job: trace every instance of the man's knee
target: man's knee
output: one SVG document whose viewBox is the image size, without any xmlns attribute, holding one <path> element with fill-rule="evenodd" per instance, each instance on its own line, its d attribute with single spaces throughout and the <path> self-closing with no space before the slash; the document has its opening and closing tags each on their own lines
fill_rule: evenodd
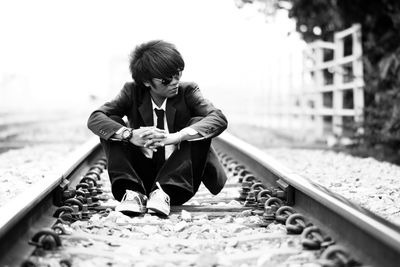
<svg viewBox="0 0 400 267">
<path fill-rule="evenodd" d="M 197 116 L 197 117 L 193 117 L 188 121 L 187 126 L 189 126 L 199 121 L 205 117 Z"/>
<path fill-rule="evenodd" d="M 119 123 L 124 126 L 126 126 L 126 124 L 123 120 L 122 117 L 116 115 L 113 115 L 109 116 L 109 118 Z"/>
</svg>

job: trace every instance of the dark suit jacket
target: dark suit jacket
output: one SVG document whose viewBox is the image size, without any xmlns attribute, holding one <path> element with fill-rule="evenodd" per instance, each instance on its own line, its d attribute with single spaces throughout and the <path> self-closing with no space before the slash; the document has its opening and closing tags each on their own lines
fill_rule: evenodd
<svg viewBox="0 0 400 267">
<path fill-rule="evenodd" d="M 179 86 L 178 94 L 168 99 L 166 105 L 166 114 L 169 132 L 174 133 L 188 126 L 189 120 L 194 117 L 202 117 L 202 119 L 189 126 L 195 130 L 206 139 L 215 137 L 224 131 L 227 127 L 227 120 L 223 113 L 202 96 L 198 86 L 194 83 L 181 82 Z M 122 126 L 110 118 L 108 116 L 115 115 L 122 117 L 126 115 L 128 119 L 128 123 L 131 128 L 137 129 L 142 126 L 153 126 L 153 115 L 150 92 L 148 88 L 138 85 L 133 82 L 125 83 L 123 88 L 117 96 L 111 101 L 106 103 L 91 114 L 88 121 L 88 128 L 94 133 L 100 137 L 107 140 Z M 217 177 L 203 177 L 203 183 L 211 193 L 216 194 L 221 190 L 226 181 L 226 177 L 218 160 L 212 148 L 208 160 L 206 167 L 205 174 L 215 173 Z"/>
</svg>

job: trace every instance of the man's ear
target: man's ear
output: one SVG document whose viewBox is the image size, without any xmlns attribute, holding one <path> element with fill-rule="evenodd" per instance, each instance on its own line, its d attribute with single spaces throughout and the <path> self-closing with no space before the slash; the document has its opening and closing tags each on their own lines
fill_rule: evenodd
<svg viewBox="0 0 400 267">
<path fill-rule="evenodd" d="M 146 87 L 150 87 L 150 82 L 146 81 L 143 81 L 143 83 Z"/>
</svg>

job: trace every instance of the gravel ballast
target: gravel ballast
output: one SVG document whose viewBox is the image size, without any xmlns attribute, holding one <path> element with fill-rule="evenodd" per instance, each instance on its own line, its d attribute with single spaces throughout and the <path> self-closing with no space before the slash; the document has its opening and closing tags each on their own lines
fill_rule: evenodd
<svg viewBox="0 0 400 267">
<path fill-rule="evenodd" d="M 262 150 L 268 155 L 274 158 L 297 173 L 306 178 L 325 187 L 334 192 L 392 222 L 400 226 L 400 189 L 399 184 L 400 170 L 399 166 L 384 162 L 380 162 L 372 158 L 361 158 L 348 155 L 344 153 L 324 150 L 298 149 L 288 148 L 271 148 Z"/>
</svg>

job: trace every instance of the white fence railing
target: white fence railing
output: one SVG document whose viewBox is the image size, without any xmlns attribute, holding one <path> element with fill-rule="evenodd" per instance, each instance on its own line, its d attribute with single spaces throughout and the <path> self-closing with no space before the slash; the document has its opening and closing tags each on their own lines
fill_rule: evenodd
<svg viewBox="0 0 400 267">
<path fill-rule="evenodd" d="M 351 136 L 355 131 L 362 132 L 361 123 L 363 118 L 364 98 L 363 85 L 364 87 L 363 74 L 361 34 L 361 26 L 357 24 L 343 31 L 335 33 L 334 38 L 334 42 L 327 42 L 317 41 L 308 45 L 303 54 L 303 84 L 301 92 L 295 96 L 294 100 L 295 104 L 298 108 L 297 112 L 301 117 L 303 121 L 302 126 L 313 130 L 317 137 L 327 137 L 332 136 L 339 138 Z"/>
<path fill-rule="evenodd" d="M 281 40 L 273 49 L 258 50 L 257 58 L 252 64 L 259 64 L 254 69 L 249 83 L 239 83 L 232 85 L 230 89 L 222 92 L 223 96 L 215 98 L 226 100 L 220 104 L 229 116 L 231 123 L 251 124 L 266 128 L 273 129 L 303 141 L 313 141 L 317 140 L 330 141 L 345 141 L 356 131 L 362 131 L 361 124 L 363 119 L 364 93 L 361 35 L 361 25 L 354 25 L 348 29 L 335 33 L 333 42 L 318 41 L 308 44 L 301 40 L 299 36 L 294 35 Z"/>
</svg>

